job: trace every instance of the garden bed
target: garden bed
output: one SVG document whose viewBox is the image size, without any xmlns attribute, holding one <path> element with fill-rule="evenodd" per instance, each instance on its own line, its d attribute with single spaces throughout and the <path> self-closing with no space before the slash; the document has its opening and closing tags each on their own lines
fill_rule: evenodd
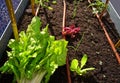
<svg viewBox="0 0 120 83">
<path fill-rule="evenodd" d="M 71 72 L 71 77 L 72 83 L 119 83 L 120 81 L 120 71 L 119 73 L 120 67 L 112 50 L 101 27 L 97 19 L 93 14 L 91 8 L 88 8 L 89 2 L 88 4 L 87 0 L 80 2 L 79 6 L 78 4 L 77 13 L 75 17 L 76 18 L 72 18 L 73 6 L 73 0 L 67 0 L 66 2 L 67 6 L 66 17 L 66 26 L 69 26 L 74 24 L 76 27 L 80 27 L 80 32 L 73 38 L 67 37 L 67 41 L 69 41 L 68 46 L 68 54 L 69 62 L 71 62 L 71 60 L 75 58 L 79 60 L 80 60 L 84 53 L 88 55 L 88 61 L 86 67 L 95 67 L 95 70 L 91 72 L 84 76 L 80 76 L 75 73 Z M 55 36 L 57 40 L 58 39 L 62 39 L 62 32 L 61 34 L 62 29 L 62 25 L 63 9 L 63 4 L 62 0 L 58 0 L 56 5 L 49 4 L 53 8 L 52 12 L 51 10 L 43 9 L 41 8 L 39 13 L 38 14 L 42 21 L 42 27 L 45 27 L 48 23 L 49 25 L 49 30 L 50 34 Z M 52 75 L 50 80 L 49 83 L 67 83 L 66 64 L 65 66 L 59 67 L 53 75 Z M 30 10 L 30 5 L 28 5 L 23 15 L 18 23 L 19 32 L 23 30 L 26 30 L 27 27 L 30 23 L 33 16 Z M 111 20 L 108 14 L 103 18 L 103 20 L 107 26 L 106 30 L 107 29 L 112 40 L 115 44 L 118 40 L 118 35 L 114 29 L 115 28 L 114 24 Z M 4 73 L 0 79 L 0 82 L 3 83 L 7 83 L 6 78 L 9 80 L 10 75 L 4 75 Z M 72 48 L 70 47 L 77 47 L 79 43 L 81 43 L 80 44 L 76 51 Z M 6 60 L 6 57 L 2 59 L 1 63 L 2 62 L 4 62 L 3 60 Z M 109 27 L 113 29 L 109 29 L 108 30 L 108 25 L 112 25 Z"/>
</svg>

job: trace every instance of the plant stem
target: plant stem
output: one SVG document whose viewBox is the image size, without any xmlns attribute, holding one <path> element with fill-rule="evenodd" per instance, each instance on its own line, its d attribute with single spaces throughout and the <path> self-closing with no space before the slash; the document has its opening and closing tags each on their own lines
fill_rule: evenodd
<svg viewBox="0 0 120 83">
<path fill-rule="evenodd" d="M 13 7 L 12 2 L 11 0 L 5 0 L 8 10 L 11 21 L 13 31 L 15 39 L 18 40 L 19 40 L 18 32 L 16 20 Z"/>
<path fill-rule="evenodd" d="M 103 16 L 103 15 L 106 11 L 109 1 L 110 0 L 106 0 L 105 5 L 105 7 L 103 11 L 101 12 L 100 17 L 101 19 Z"/>
<path fill-rule="evenodd" d="M 62 31 L 64 31 L 65 24 L 66 12 L 66 4 L 65 0 L 63 0 L 64 5 L 63 16 L 63 22 L 62 27 Z"/>
<path fill-rule="evenodd" d="M 77 8 L 77 1 L 75 0 L 73 2 L 74 6 L 73 13 L 72 17 L 74 18 L 76 16 Z"/>
<path fill-rule="evenodd" d="M 82 36 L 75 49 L 76 52 L 81 43 L 83 39 L 84 35 L 84 32 Z"/>
<path fill-rule="evenodd" d="M 84 32 L 81 38 L 76 47 L 72 46 L 67 46 L 69 47 L 73 49 L 74 49 L 75 52 L 77 52 L 78 48 L 80 45 L 83 39 L 84 35 Z"/>
<path fill-rule="evenodd" d="M 106 30 L 104 25 L 100 18 L 100 17 L 97 13 L 95 14 L 98 19 L 99 22 L 103 30 L 108 41 L 116 57 L 119 64 L 120 64 L 120 57 L 116 49 L 115 50 L 115 46 L 107 32 L 107 30 Z M 92 3 L 90 2 L 92 1 L 88 0 L 89 3 Z M 93 8 L 93 7 L 92 6 L 92 8 Z"/>
<path fill-rule="evenodd" d="M 75 0 L 73 1 L 74 7 L 72 15 L 72 19 L 73 18 L 76 16 L 77 12 L 77 8 L 81 0 L 77 0 L 79 1 Z"/>
<path fill-rule="evenodd" d="M 67 73 L 68 83 L 71 83 L 70 71 L 69 67 L 69 63 L 68 54 L 66 57 L 66 65 Z M 62 28 L 62 32 L 64 32 L 65 22 L 66 10 L 66 2 L 67 1 L 63 0 L 64 7 L 63 12 L 63 21 Z M 65 35 L 62 34 L 63 38 L 66 39 Z"/>
<path fill-rule="evenodd" d="M 35 16 L 37 16 L 40 8 L 40 2 L 39 5 L 37 7 L 35 14 Z M 42 0 L 40 0 L 40 1 L 41 1 Z"/>
</svg>

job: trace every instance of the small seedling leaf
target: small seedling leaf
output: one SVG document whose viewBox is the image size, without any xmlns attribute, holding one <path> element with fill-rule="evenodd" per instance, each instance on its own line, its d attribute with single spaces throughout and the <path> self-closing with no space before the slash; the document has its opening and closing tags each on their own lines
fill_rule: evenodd
<svg viewBox="0 0 120 83">
<path fill-rule="evenodd" d="M 81 68 L 80 66 L 81 70 L 85 64 L 86 64 L 87 60 L 88 59 L 86 54 L 84 54 L 81 60 Z"/>
<path fill-rule="evenodd" d="M 72 71 L 76 71 L 78 67 L 78 63 L 79 64 L 77 59 L 73 59 L 71 63 L 70 70 Z"/>
<path fill-rule="evenodd" d="M 88 72 L 86 71 L 91 71 L 95 69 L 96 68 L 90 67 L 92 68 L 86 68 L 81 70 L 81 74 L 86 74 Z"/>
</svg>

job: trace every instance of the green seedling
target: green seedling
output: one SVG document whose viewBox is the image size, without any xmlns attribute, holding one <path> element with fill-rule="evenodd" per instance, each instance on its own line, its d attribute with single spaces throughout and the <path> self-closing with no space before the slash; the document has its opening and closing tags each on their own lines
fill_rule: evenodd
<svg viewBox="0 0 120 83">
<path fill-rule="evenodd" d="M 96 13 L 100 13 L 106 8 L 106 4 L 100 0 L 96 0 L 96 1 L 91 3 L 88 7 L 95 7 L 93 9 L 93 13 L 96 14 Z"/>
<path fill-rule="evenodd" d="M 83 39 L 84 35 L 84 32 L 83 34 L 79 42 L 78 42 L 76 47 L 72 46 L 67 46 L 69 47 L 73 49 L 74 49 L 75 53 L 78 49 L 78 48 L 80 45 Z"/>
<path fill-rule="evenodd" d="M 77 0 L 79 1 L 75 0 L 73 1 L 74 7 L 72 15 L 72 19 L 73 18 L 75 17 L 77 12 L 77 8 L 80 2 L 80 1 L 84 1 L 82 0 Z"/>
<path fill-rule="evenodd" d="M 80 62 L 80 64 L 79 66 L 79 61 L 77 59 L 73 59 L 70 66 L 70 70 L 77 73 L 77 74 L 81 76 L 82 75 L 84 75 L 89 71 L 96 69 L 92 67 L 88 68 L 82 68 L 85 66 L 88 59 L 87 55 L 85 54 L 84 54 Z"/>
<path fill-rule="evenodd" d="M 39 4 L 44 8 L 46 8 L 50 10 L 52 10 L 54 9 L 50 6 L 49 6 L 45 4 L 50 2 L 50 0 L 35 0 L 35 4 Z M 56 0 L 52 0 L 52 3 L 55 4 L 58 2 Z"/>
<path fill-rule="evenodd" d="M 57 4 L 57 2 L 58 1 L 54 0 L 52 2 L 52 4 Z"/>
</svg>

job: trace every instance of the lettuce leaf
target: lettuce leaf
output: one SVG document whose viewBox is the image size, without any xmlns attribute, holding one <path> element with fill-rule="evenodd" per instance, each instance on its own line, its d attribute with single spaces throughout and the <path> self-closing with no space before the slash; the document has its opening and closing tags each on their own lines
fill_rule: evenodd
<svg viewBox="0 0 120 83">
<path fill-rule="evenodd" d="M 28 25 L 28 28 L 25 33 L 25 31 L 21 31 L 19 34 L 20 37 L 18 41 L 14 39 L 10 39 L 8 46 L 11 48 L 11 51 L 8 52 L 8 57 L 9 57 L 8 61 L 6 61 L 4 65 L 0 68 L 0 72 L 1 70 L 3 74 L 4 73 L 7 72 L 12 73 L 10 72 L 14 73 L 15 77 L 18 83 L 39 83 L 42 81 L 45 83 L 46 83 L 49 81 L 50 77 L 55 71 L 59 66 L 61 66 L 65 65 L 66 61 L 65 63 L 67 53 L 67 49 L 66 47 L 68 43 L 67 41 L 63 39 L 59 40 L 55 40 L 55 37 L 50 35 L 48 32 L 48 24 L 41 32 L 40 30 L 41 24 L 42 24 L 39 17 L 34 17 L 31 22 L 32 23 Z"/>
</svg>

